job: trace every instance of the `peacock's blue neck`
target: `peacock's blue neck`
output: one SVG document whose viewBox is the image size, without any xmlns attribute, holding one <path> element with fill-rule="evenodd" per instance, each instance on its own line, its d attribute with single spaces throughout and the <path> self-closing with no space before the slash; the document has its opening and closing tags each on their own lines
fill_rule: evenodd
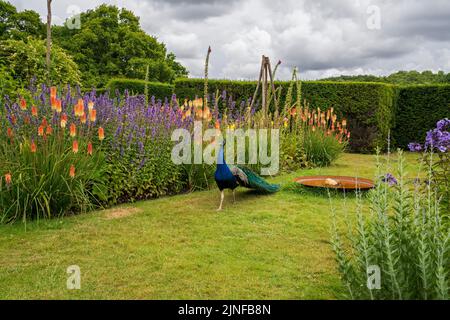
<svg viewBox="0 0 450 320">
<path fill-rule="evenodd" d="M 232 180 L 234 177 L 231 172 L 230 168 L 228 166 L 225 161 L 224 154 L 224 149 L 223 145 L 222 145 L 219 151 L 217 162 L 216 171 L 215 175 L 216 179 Z"/>
<path fill-rule="evenodd" d="M 217 166 L 222 165 L 226 165 L 225 159 L 224 156 L 224 148 L 223 144 L 222 144 L 219 151 L 218 156 L 217 162 Z"/>
</svg>

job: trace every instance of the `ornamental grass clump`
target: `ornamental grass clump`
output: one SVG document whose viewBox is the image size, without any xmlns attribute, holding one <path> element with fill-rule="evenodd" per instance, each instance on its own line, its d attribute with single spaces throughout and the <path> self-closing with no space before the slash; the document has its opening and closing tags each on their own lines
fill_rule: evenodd
<svg viewBox="0 0 450 320">
<path fill-rule="evenodd" d="M 321 110 L 321 108 L 311 108 L 307 102 L 301 100 L 301 82 L 297 77 L 297 69 L 294 69 L 289 87 L 286 95 L 284 107 L 277 120 L 281 129 L 282 127 L 281 155 L 282 167 L 286 170 L 295 170 L 302 167 L 321 166 L 328 166 L 340 156 L 345 150 L 350 138 L 350 132 L 348 131 L 346 118 L 340 122 L 332 107 L 326 110 Z M 296 90 L 296 101 L 293 100 L 294 85 Z"/>
<path fill-rule="evenodd" d="M 385 174 L 377 154 L 377 181 L 375 189 L 368 194 L 369 203 L 367 209 L 358 192 L 355 216 L 350 218 L 345 212 L 344 221 L 340 219 L 330 197 L 332 218 L 332 247 L 335 253 L 341 279 L 351 299 L 448 299 L 449 295 L 450 266 L 449 253 L 449 212 L 441 210 L 430 165 L 427 174 L 427 183 L 420 183 L 418 179 L 411 181 L 406 178 L 404 155 L 399 151 L 397 170 L 396 174 Z"/>
<path fill-rule="evenodd" d="M 27 96 L 20 97 L 17 102 L 5 99 L 4 108 L 1 112 L 0 129 L 0 223 L 7 223 L 22 220 L 48 218 L 66 214 L 86 211 L 98 205 L 105 188 L 102 176 L 103 155 L 97 131 L 101 129 L 95 119 L 84 120 L 83 115 L 88 112 L 87 105 L 84 100 L 72 97 L 68 88 L 65 96 L 58 96 L 55 87 L 47 88 L 43 85 L 41 93 L 30 91 Z"/>
</svg>

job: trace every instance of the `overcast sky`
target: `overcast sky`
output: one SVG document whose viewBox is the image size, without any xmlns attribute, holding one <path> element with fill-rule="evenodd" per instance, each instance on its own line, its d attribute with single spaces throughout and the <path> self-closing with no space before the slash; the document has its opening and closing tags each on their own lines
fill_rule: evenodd
<svg viewBox="0 0 450 320">
<path fill-rule="evenodd" d="M 167 46 L 189 70 L 192 77 L 201 77 L 208 44 L 212 47 L 210 63 L 210 78 L 253 79 L 258 76 L 261 54 L 269 55 L 274 65 L 278 60 L 283 61 L 276 78 L 288 79 L 294 66 L 299 67 L 302 79 L 314 79 L 342 74 L 373 74 L 384 75 L 400 70 L 428 70 L 450 72 L 450 0 L 444 0 L 234 0 L 91 0 L 53 0 L 54 21 L 60 24 L 77 9 L 83 11 L 94 8 L 102 3 L 113 4 L 132 10 L 139 17 L 143 30 L 163 41 Z M 8 0 L 20 10 L 33 9 L 44 17 L 46 13 L 46 0 Z"/>
</svg>

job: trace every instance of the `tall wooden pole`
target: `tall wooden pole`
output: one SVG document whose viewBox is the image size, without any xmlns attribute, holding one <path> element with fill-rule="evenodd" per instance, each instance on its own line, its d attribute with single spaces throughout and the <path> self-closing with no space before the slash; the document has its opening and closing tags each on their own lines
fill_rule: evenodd
<svg viewBox="0 0 450 320">
<path fill-rule="evenodd" d="M 52 0 L 47 0 L 47 41 L 46 56 L 47 76 L 47 81 L 49 85 L 51 80 L 50 77 L 50 69 L 51 49 L 51 18 L 52 14 L 51 9 L 51 4 Z"/>
<path fill-rule="evenodd" d="M 263 70 L 262 89 L 262 108 L 264 116 L 266 115 L 267 107 L 267 73 L 266 62 L 266 58 L 267 57 L 263 56 Z"/>
<path fill-rule="evenodd" d="M 253 96 L 250 107 L 250 111 L 252 109 L 256 100 L 258 92 L 260 85 L 262 86 L 262 104 L 261 108 L 265 118 L 268 113 L 268 104 L 270 105 L 271 100 L 273 94 L 274 101 L 277 109 L 278 109 L 277 104 L 278 106 L 275 87 L 274 82 L 274 75 L 272 71 L 269 57 L 263 55 L 262 58 L 260 73 L 256 89 Z M 268 96 L 268 93 L 271 90 L 272 94 Z M 270 83 L 270 90 L 269 89 L 269 81 Z"/>
</svg>

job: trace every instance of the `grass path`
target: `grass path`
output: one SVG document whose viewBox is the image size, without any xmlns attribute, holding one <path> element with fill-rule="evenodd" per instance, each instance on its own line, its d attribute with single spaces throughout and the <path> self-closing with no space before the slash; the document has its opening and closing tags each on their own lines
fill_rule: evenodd
<svg viewBox="0 0 450 320">
<path fill-rule="evenodd" d="M 25 231 L 24 225 L 0 226 L 0 299 L 203 299 L 337 299 L 345 293 L 336 273 L 334 258 L 329 245 L 329 199 L 314 193 L 299 194 L 291 191 L 282 191 L 272 196 L 259 196 L 239 188 L 236 205 L 231 204 L 231 195 L 227 193 L 224 212 L 216 213 L 220 193 L 214 190 L 163 198 L 67 218 L 28 224 Z M 286 185 L 296 176 L 314 174 L 356 175 L 372 178 L 374 173 L 374 156 L 345 154 L 333 167 L 307 170 L 278 177 L 272 180 Z M 66 267 L 77 264 L 81 269 L 81 290 L 66 290 Z M 338 196 L 335 200 L 336 207 L 342 205 L 344 199 Z M 348 208 L 354 208 L 354 199 L 346 199 Z M 407 154 L 408 161 L 412 163 L 416 156 Z"/>
</svg>

